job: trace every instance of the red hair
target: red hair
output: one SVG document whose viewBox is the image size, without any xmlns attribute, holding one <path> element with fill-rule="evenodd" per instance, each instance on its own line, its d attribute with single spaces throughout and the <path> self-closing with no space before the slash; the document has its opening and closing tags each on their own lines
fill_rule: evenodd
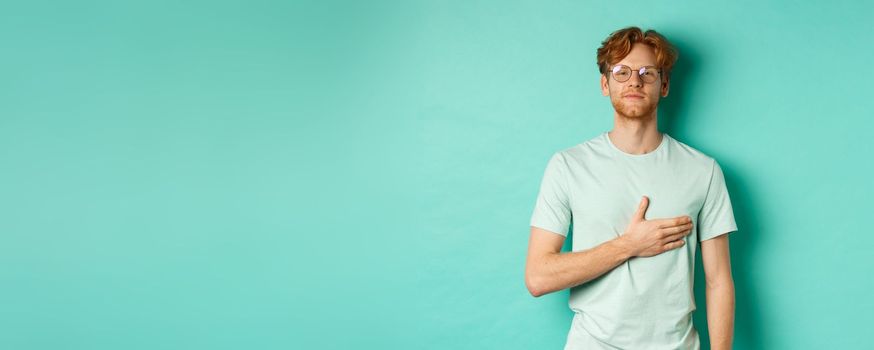
<svg viewBox="0 0 874 350">
<path fill-rule="evenodd" d="M 634 26 L 621 29 L 611 33 L 609 37 L 602 42 L 602 46 L 597 49 L 597 63 L 601 74 L 607 75 L 608 65 L 618 62 L 628 55 L 632 48 L 633 44 L 640 43 L 647 45 L 653 49 L 656 57 L 657 64 L 662 71 L 663 80 L 668 80 L 672 69 L 679 55 L 675 47 L 663 36 L 654 30 L 649 30 L 643 31 L 637 27 Z"/>
</svg>

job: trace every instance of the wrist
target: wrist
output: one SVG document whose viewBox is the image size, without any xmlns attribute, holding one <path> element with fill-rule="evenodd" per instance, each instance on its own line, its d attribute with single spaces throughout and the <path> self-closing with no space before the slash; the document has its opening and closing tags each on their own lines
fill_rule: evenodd
<svg viewBox="0 0 874 350">
<path fill-rule="evenodd" d="M 631 246 L 624 235 L 618 237 L 613 240 L 613 244 L 619 251 L 621 256 L 625 259 L 630 259 L 636 255 Z"/>
</svg>

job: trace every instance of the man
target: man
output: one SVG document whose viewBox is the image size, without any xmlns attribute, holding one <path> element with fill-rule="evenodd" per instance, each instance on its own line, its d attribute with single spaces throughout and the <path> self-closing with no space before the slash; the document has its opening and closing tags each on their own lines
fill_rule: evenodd
<svg viewBox="0 0 874 350">
<path fill-rule="evenodd" d="M 615 110 L 613 130 L 553 154 L 546 167 L 530 223 L 531 229 L 525 276 L 526 286 L 534 297 L 571 287 L 569 307 L 575 312 L 564 349 L 700 349 L 700 340 L 691 319 L 696 306 L 693 290 L 695 255 L 699 241 L 706 278 L 707 319 L 712 349 L 731 349 L 734 320 L 734 288 L 730 267 L 728 233 L 737 230 L 730 200 L 719 164 L 713 158 L 657 130 L 657 106 L 660 98 L 668 95 L 670 72 L 677 57 L 676 49 L 658 32 L 631 27 L 612 33 L 597 51 L 602 93 L 609 97 Z M 572 252 L 560 253 L 570 225 L 573 231 Z"/>
</svg>

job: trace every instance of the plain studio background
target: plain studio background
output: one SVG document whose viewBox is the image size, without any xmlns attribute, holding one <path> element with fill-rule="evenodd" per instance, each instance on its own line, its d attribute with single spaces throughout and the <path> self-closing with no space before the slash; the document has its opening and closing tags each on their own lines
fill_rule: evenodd
<svg viewBox="0 0 874 350">
<path fill-rule="evenodd" d="M 737 298 L 735 344 L 737 349 L 850 349 L 869 345 L 869 326 L 874 323 L 871 214 L 874 51 L 869 33 L 872 5 L 864 2 L 588 2 L 369 1 L 365 2 L 198 1 L 82 2 L 29 1 L 3 4 L 0 10 L 0 211 L 0 349 L 561 349 L 571 321 L 566 290 L 535 299 L 524 289 L 523 274 L 530 215 L 548 156 L 612 128 L 612 105 L 599 92 L 594 50 L 610 32 L 630 24 L 659 30 L 678 45 L 680 53 L 670 94 L 659 109 L 660 129 L 716 158 L 724 169 L 740 231 L 730 234 Z M 695 322 L 708 349 L 703 274 L 698 255 Z"/>
</svg>

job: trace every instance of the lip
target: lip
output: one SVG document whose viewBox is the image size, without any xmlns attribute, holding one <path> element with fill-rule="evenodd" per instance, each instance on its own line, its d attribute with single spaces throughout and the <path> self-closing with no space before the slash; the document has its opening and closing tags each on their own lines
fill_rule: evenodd
<svg viewBox="0 0 874 350">
<path fill-rule="evenodd" d="M 635 94 L 627 94 L 622 97 L 629 98 L 642 99 L 644 97 L 643 95 Z"/>
</svg>

